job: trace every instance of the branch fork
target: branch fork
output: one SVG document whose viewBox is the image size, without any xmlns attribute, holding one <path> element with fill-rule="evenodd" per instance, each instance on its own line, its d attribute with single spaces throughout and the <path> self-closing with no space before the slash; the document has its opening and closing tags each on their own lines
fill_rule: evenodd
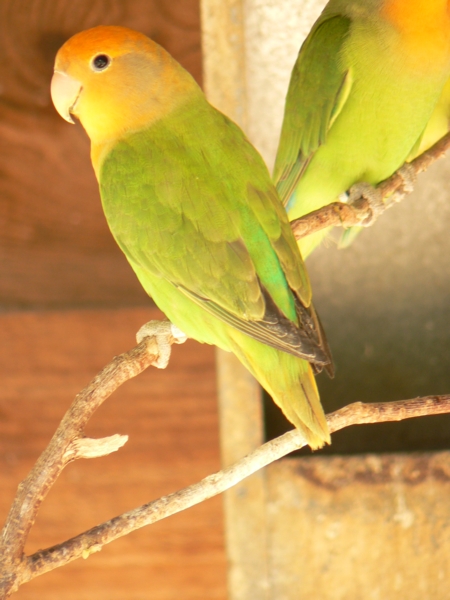
<svg viewBox="0 0 450 600">
<path fill-rule="evenodd" d="M 27 478 L 20 485 L 2 534 L 0 566 L 0 598 L 6 599 L 23 584 L 40 575 L 80 558 L 86 559 L 92 554 L 101 550 L 104 545 L 135 530 L 168 517 L 223 492 L 272 462 L 307 444 L 299 430 L 293 430 L 265 444 L 234 464 L 184 489 L 163 497 L 111 519 L 69 540 L 25 557 L 23 551 L 28 534 L 43 499 L 66 464 L 76 459 L 103 456 L 119 449 L 128 440 L 127 436 L 117 435 L 95 440 L 80 435 L 90 416 L 111 393 L 127 380 L 137 375 L 159 359 L 155 338 L 144 338 L 139 345 L 126 353 L 114 358 L 75 399 L 62 421 L 50 443 Z M 328 415 L 327 420 L 331 433 L 355 424 L 393 421 L 433 414 L 450 413 L 450 394 L 395 402 L 371 404 L 354 403 Z"/>
<path fill-rule="evenodd" d="M 168 322 L 139 331 L 138 345 L 128 352 L 116 357 L 79 393 L 63 418 L 52 439 L 25 480 L 20 484 L 2 532 L 0 543 L 0 599 L 6 599 L 24 583 L 39 575 L 79 558 L 87 558 L 106 544 L 134 530 L 186 509 L 224 491 L 268 464 L 305 445 L 305 441 L 299 431 L 295 430 L 265 444 L 233 465 L 191 486 L 118 516 L 67 541 L 27 557 L 24 553 L 25 543 L 42 501 L 66 465 L 73 460 L 104 456 L 121 448 L 129 438 L 125 435 L 115 435 L 95 440 L 82 435 L 86 424 L 97 408 L 124 382 L 136 376 L 151 365 L 161 368 L 168 364 L 171 343 L 184 343 L 187 337 Z M 411 190 L 411 176 L 421 172 L 443 155 L 450 146 L 450 133 L 408 166 L 406 176 L 402 169 L 377 187 L 384 204 L 375 213 L 366 198 L 361 197 L 352 204 L 334 203 L 293 222 L 292 227 L 297 239 L 332 225 L 351 226 L 372 224 L 378 212 L 383 212 Z M 434 414 L 450 413 L 450 394 L 395 402 L 371 404 L 354 403 L 327 416 L 330 432 L 334 432 L 350 425 L 391 421 Z"/>
<path fill-rule="evenodd" d="M 127 380 L 136 376 L 149 366 L 159 362 L 161 356 L 157 336 L 145 338 L 132 350 L 116 357 L 96 375 L 90 384 L 77 394 L 71 406 L 65 415 L 48 445 L 25 480 L 20 484 L 3 529 L 0 542 L 0 598 L 6 598 L 17 589 L 20 584 L 32 578 L 29 574 L 29 560 L 24 555 L 24 549 L 27 538 L 41 504 L 49 491 L 67 464 L 79 458 L 93 458 L 106 455 L 116 451 L 126 443 L 128 437 L 124 435 L 117 435 L 95 440 L 84 436 L 83 431 L 91 416 L 112 393 Z M 82 550 L 91 552 L 91 546 Z M 175 341 L 175 335 L 168 338 Z"/>
</svg>

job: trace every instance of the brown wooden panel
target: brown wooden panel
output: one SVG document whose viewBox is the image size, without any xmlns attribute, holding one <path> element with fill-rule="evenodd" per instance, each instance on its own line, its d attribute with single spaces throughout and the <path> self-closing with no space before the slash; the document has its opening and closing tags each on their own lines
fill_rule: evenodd
<svg viewBox="0 0 450 600">
<path fill-rule="evenodd" d="M 77 0 L 30 0 L 23 2 L 0 0 L 0 307 L 65 306 L 144 304 L 146 299 L 135 277 L 109 233 L 100 205 L 96 181 L 90 164 L 88 140 L 80 125 L 70 126 L 57 115 L 51 103 L 49 88 L 55 53 L 62 43 L 75 32 L 99 24 L 120 24 L 141 30 L 163 45 L 200 81 L 201 77 L 201 61 L 198 0 Z"/>
<path fill-rule="evenodd" d="M 97 437 L 120 433 L 130 435 L 129 442 L 118 452 L 101 459 L 78 461 L 67 468 L 43 504 L 27 546 L 28 552 L 56 543 L 126 510 L 192 483 L 219 469 L 219 449 L 213 348 L 190 341 L 182 346 L 175 346 L 169 367 L 164 371 L 151 368 L 126 384 L 107 401 L 90 423 L 86 434 Z M 153 309 L 121 309 L 117 310 L 11 313 L 0 316 L 2 339 L 0 350 L 0 512 L 3 521 L 16 488 L 43 449 L 73 397 L 111 357 L 134 346 L 134 332 L 147 320 L 160 315 Z M 221 498 L 216 498 L 200 506 L 117 541 L 90 557 L 38 578 L 22 587 L 14 597 L 23 600 L 42 600 L 141 599 L 172 600 L 179 597 L 184 600 L 225 599 L 225 557 L 223 543 Z"/>
</svg>

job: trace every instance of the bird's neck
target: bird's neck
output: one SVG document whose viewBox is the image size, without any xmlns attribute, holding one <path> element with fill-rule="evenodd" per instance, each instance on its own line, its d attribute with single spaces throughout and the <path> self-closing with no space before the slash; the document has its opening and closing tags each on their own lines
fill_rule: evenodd
<svg viewBox="0 0 450 600">
<path fill-rule="evenodd" d="M 417 35 L 425 30 L 428 36 L 430 30 L 440 30 L 449 28 L 450 14 L 450 0 L 384 0 L 384 5 L 382 11 L 384 16 L 402 31 L 414 31 Z"/>
<path fill-rule="evenodd" d="M 382 14 L 399 32 L 408 50 L 414 54 L 418 55 L 422 54 L 425 61 L 443 59 L 447 57 L 450 47 L 450 0 L 384 0 Z"/>
</svg>

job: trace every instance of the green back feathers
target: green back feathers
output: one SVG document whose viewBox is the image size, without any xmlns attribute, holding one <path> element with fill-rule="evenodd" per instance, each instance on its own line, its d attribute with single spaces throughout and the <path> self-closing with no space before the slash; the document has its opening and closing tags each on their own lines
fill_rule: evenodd
<svg viewBox="0 0 450 600">
<path fill-rule="evenodd" d="M 245 138 L 239 128 L 208 104 L 196 82 L 161 48 L 140 34 L 124 28 L 102 27 L 78 34 L 64 45 L 57 58 L 58 75 L 53 90 L 59 112 L 65 118 L 71 113 L 79 118 L 91 139 L 91 157 L 99 183 L 104 211 L 113 234 L 143 286 L 169 319 L 190 337 L 235 353 L 269 392 L 290 420 L 302 431 L 313 449 L 331 441 L 312 372 L 324 367 L 331 371 L 331 358 L 312 304 L 308 278 L 285 212 L 262 159 Z M 94 62 L 97 54 L 109 59 L 101 68 Z M 78 93 L 74 103 L 73 88 Z"/>
<path fill-rule="evenodd" d="M 300 321 L 309 318 L 304 312 L 310 304 L 311 295 L 309 281 L 286 216 L 261 157 L 247 141 L 239 128 L 197 96 L 193 101 L 147 129 L 133 134 L 117 143 L 105 157 L 100 170 L 100 187 L 104 209 L 112 232 L 131 264 L 155 277 L 164 278 L 221 320 L 268 344 L 322 364 L 329 361 L 324 350 L 318 346 L 315 332 L 300 333 Z"/>
</svg>

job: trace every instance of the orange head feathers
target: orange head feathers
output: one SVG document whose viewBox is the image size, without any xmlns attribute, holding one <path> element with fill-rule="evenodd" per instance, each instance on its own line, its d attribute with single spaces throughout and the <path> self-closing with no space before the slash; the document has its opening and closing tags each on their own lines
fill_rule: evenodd
<svg viewBox="0 0 450 600">
<path fill-rule="evenodd" d="M 426 70 L 437 61 L 447 60 L 450 46 L 450 0 L 384 0 L 383 7 L 381 12 L 384 17 L 393 24 L 400 34 L 405 47 L 405 51 Z"/>
<path fill-rule="evenodd" d="M 74 115 L 79 118 L 94 145 L 102 145 L 148 125 L 153 121 L 165 116 L 188 96 L 199 91 L 198 86 L 187 72 L 162 48 L 143 34 L 123 27 L 111 26 L 100 26 L 77 34 L 68 40 L 57 53 L 55 64 L 55 72 L 52 82 L 52 98 L 58 112 L 67 120 L 73 122 L 70 115 Z"/>
</svg>

